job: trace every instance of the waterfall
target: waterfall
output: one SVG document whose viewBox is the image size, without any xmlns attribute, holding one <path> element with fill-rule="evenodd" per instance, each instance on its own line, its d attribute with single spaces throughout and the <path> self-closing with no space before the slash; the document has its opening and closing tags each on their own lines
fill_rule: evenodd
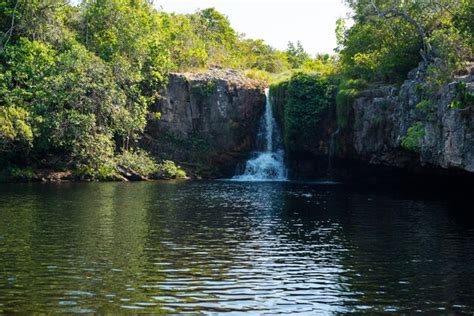
<svg viewBox="0 0 474 316">
<path fill-rule="evenodd" d="M 260 121 L 257 137 L 257 151 L 254 152 L 251 159 L 246 162 L 245 168 L 242 174 L 234 176 L 231 180 L 240 181 L 283 181 L 287 180 L 287 171 L 284 162 L 284 153 L 279 130 L 274 117 L 269 97 L 269 90 L 265 90 L 266 98 L 265 112 Z"/>
</svg>

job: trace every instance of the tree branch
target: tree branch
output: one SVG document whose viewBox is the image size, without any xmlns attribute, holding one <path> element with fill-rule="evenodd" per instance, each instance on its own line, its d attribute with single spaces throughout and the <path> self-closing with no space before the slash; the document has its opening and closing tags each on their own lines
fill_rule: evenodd
<svg viewBox="0 0 474 316">
<path fill-rule="evenodd" d="M 8 34 L 8 35 L 4 43 L 3 42 L 0 48 L 0 53 L 3 53 L 10 40 L 13 33 L 14 26 L 15 20 L 15 15 L 19 4 L 19 0 L 17 0 L 15 5 L 14 8 L 12 16 L 11 24 L 10 29 L 4 34 Z"/>
<path fill-rule="evenodd" d="M 422 39 L 424 48 L 420 54 L 423 59 L 426 64 L 431 56 L 431 51 L 429 43 L 427 41 L 427 33 L 421 25 L 414 20 L 411 16 L 404 12 L 394 8 L 391 8 L 380 11 L 373 0 L 371 2 L 372 6 L 375 11 L 375 15 L 379 17 L 389 18 L 400 17 L 407 21 L 411 25 L 414 27 L 417 33 Z"/>
</svg>

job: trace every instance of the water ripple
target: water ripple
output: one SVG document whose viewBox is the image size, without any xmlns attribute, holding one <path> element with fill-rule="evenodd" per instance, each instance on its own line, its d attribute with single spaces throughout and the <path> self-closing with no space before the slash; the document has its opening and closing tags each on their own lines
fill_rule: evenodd
<svg viewBox="0 0 474 316">
<path fill-rule="evenodd" d="M 444 201 L 352 191 L 330 183 L 246 183 L 214 182 L 118 184 L 74 184 L 61 186 L 37 185 L 0 187 L 0 314 L 21 313 L 194 313 L 313 314 L 336 314 L 350 312 L 395 313 L 474 313 L 474 245 L 474 224 L 463 218 Z"/>
</svg>

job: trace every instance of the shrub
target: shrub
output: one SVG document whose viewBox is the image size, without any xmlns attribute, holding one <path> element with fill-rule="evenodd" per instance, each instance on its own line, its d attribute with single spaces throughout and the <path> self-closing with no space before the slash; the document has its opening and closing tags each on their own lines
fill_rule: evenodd
<svg viewBox="0 0 474 316">
<path fill-rule="evenodd" d="M 451 108 L 462 108 L 474 105 L 474 91 L 469 91 L 465 83 L 461 81 L 456 83 L 455 90 L 456 88 L 456 94 L 453 100 L 450 104 Z"/>
<path fill-rule="evenodd" d="M 288 98 L 284 110 L 284 139 L 285 145 L 288 149 L 297 151 L 303 149 L 308 144 L 308 140 L 314 139 L 318 133 L 320 121 L 328 112 L 333 101 L 335 86 L 331 84 L 328 79 L 319 75 L 313 75 L 302 73 L 296 73 L 290 80 L 288 84 Z"/>
<path fill-rule="evenodd" d="M 336 97 L 336 106 L 337 124 L 338 128 L 342 128 L 343 129 L 347 127 L 349 123 L 350 110 L 353 103 L 358 93 L 358 91 L 354 89 L 345 89 L 339 91 Z"/>
<path fill-rule="evenodd" d="M 351 79 L 342 81 L 339 86 L 339 90 L 336 96 L 336 104 L 337 124 L 338 128 L 344 129 L 348 126 L 349 122 L 350 112 L 351 106 L 359 93 L 359 91 L 366 88 L 367 84 L 365 80 L 359 79 L 355 80 Z"/>
<path fill-rule="evenodd" d="M 0 152 L 11 150 L 14 145 L 21 148 L 29 148 L 32 146 L 33 136 L 33 129 L 30 124 L 30 114 L 25 110 L 21 108 L 13 106 L 9 107 L 4 106 L 0 106 Z"/>
<path fill-rule="evenodd" d="M 432 105 L 430 101 L 426 100 L 421 100 L 415 107 L 415 108 L 425 113 L 429 112 L 432 108 Z"/>
<path fill-rule="evenodd" d="M 435 115 L 435 108 L 432 103 L 428 100 L 422 100 L 414 107 L 418 110 L 425 114 L 426 114 L 428 119 L 434 119 Z"/>
<path fill-rule="evenodd" d="M 36 174 L 32 167 L 21 168 L 16 166 L 11 166 L 6 168 L 1 172 L 0 173 L 0 180 L 22 180 L 20 181 L 27 180 L 31 180 L 35 178 Z"/>
<path fill-rule="evenodd" d="M 270 82 L 272 77 L 272 74 L 264 70 L 254 69 L 248 69 L 250 70 L 246 70 L 245 73 L 246 77 L 251 78 L 249 79 L 263 80 L 267 82 Z"/>
<path fill-rule="evenodd" d="M 419 152 L 421 146 L 421 142 L 425 134 L 424 127 L 424 125 L 420 122 L 418 122 L 408 129 L 407 134 L 402 140 L 401 145 L 404 149 L 416 152 Z"/>
<path fill-rule="evenodd" d="M 114 155 L 114 143 L 109 135 L 101 134 L 84 134 L 80 140 L 72 142 L 72 158 L 75 163 L 76 171 L 78 175 L 82 175 L 94 178 L 105 178 L 114 175 L 114 163 L 113 159 Z"/>
<path fill-rule="evenodd" d="M 131 169 L 141 175 L 145 176 L 149 176 L 158 172 L 159 170 L 159 166 L 155 161 L 146 151 L 139 149 L 135 150 L 125 150 L 119 155 L 115 156 L 115 161 L 116 165 L 120 165 L 127 168 Z"/>
<path fill-rule="evenodd" d="M 176 172 L 176 178 L 186 178 L 186 172 L 182 169 L 177 168 L 179 169 Z"/>
<path fill-rule="evenodd" d="M 288 86 L 289 80 L 281 81 L 277 83 L 271 84 L 269 94 L 271 103 L 276 120 L 281 127 L 284 132 L 284 128 L 285 130 L 284 123 L 284 112 L 285 106 L 288 100 Z"/>
<path fill-rule="evenodd" d="M 163 162 L 158 165 L 158 170 L 157 175 L 161 178 L 169 179 L 174 178 L 183 178 L 187 177 L 185 171 L 178 166 L 172 161 L 166 160 L 163 161 Z"/>
<path fill-rule="evenodd" d="M 433 31 L 429 39 L 430 44 L 435 48 L 435 52 L 436 58 L 434 67 L 431 69 L 430 76 L 433 77 L 431 81 L 436 84 L 441 85 L 445 84 L 451 81 L 454 74 L 465 71 L 466 67 L 465 60 L 467 60 L 471 57 L 472 51 L 472 47 L 466 42 L 465 37 L 459 30 L 453 27 L 444 27 L 444 28 Z"/>
<path fill-rule="evenodd" d="M 214 91 L 216 86 L 216 82 L 212 80 L 210 80 L 205 82 L 199 83 L 197 83 L 191 87 L 193 93 L 203 98 L 211 96 Z"/>
<path fill-rule="evenodd" d="M 342 49 L 340 53 L 341 63 L 343 73 L 351 77 L 358 78 L 362 78 L 372 82 L 376 81 L 393 82 L 402 82 L 410 70 L 416 67 L 421 58 L 419 52 L 422 42 L 413 31 L 410 25 L 400 20 L 393 19 L 389 21 L 380 19 L 369 18 L 365 18 L 357 19 L 353 26 L 345 32 L 342 41 Z M 390 23 L 389 27 L 384 23 Z"/>
</svg>

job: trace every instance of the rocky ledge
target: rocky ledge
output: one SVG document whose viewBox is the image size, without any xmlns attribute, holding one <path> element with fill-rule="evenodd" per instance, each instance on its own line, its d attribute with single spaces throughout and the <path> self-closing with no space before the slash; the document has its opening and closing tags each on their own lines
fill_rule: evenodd
<svg viewBox="0 0 474 316">
<path fill-rule="evenodd" d="M 421 65 L 417 69 L 413 70 L 400 88 L 389 86 L 381 87 L 363 92 L 353 105 L 353 126 L 350 132 L 352 136 L 352 154 L 348 155 L 371 164 L 399 167 L 407 169 L 420 168 L 438 169 L 448 171 L 460 171 L 474 173 L 474 109 L 472 104 L 460 100 L 464 98 L 461 94 L 472 93 L 474 89 L 474 68 L 470 67 L 468 75 L 455 78 L 455 81 L 442 87 L 436 92 L 424 92 L 425 82 L 425 67 Z M 407 137 L 414 146 L 407 148 Z"/>
<path fill-rule="evenodd" d="M 254 146 L 258 122 L 265 105 L 265 94 L 266 82 L 254 80 L 248 78 L 238 71 L 214 69 L 203 73 L 173 73 L 169 75 L 169 84 L 159 92 L 160 96 L 154 105 L 153 112 L 160 113 L 158 117 L 154 116 L 149 119 L 142 145 L 161 159 L 169 159 L 175 161 L 184 168 L 190 175 L 197 174 L 207 177 L 224 177 L 232 175 L 236 164 L 247 156 Z"/>
</svg>

